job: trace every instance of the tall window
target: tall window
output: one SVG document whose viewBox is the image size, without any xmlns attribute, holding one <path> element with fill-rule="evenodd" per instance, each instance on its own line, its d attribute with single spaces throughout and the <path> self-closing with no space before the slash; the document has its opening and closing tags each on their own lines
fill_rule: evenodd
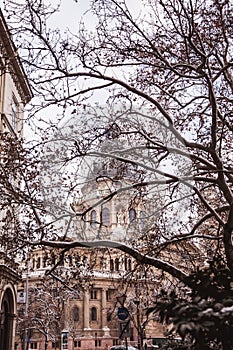
<svg viewBox="0 0 233 350">
<path fill-rule="evenodd" d="M 43 268 L 45 268 L 47 263 L 47 257 L 45 254 L 43 257 Z"/>
<path fill-rule="evenodd" d="M 114 260 L 112 259 L 110 259 L 110 271 L 114 271 Z"/>
<path fill-rule="evenodd" d="M 106 226 L 108 226 L 110 223 L 110 210 L 107 208 L 103 208 L 101 212 L 101 223 Z"/>
<path fill-rule="evenodd" d="M 120 264 L 119 259 L 120 258 L 116 258 L 115 261 L 115 270 L 118 271 L 119 271 Z"/>
<path fill-rule="evenodd" d="M 97 311 L 96 307 L 92 307 L 91 310 L 91 320 L 93 321 L 97 321 Z"/>
<path fill-rule="evenodd" d="M 36 267 L 39 268 L 41 267 L 41 259 L 39 256 L 37 259 L 37 263 Z"/>
<path fill-rule="evenodd" d="M 90 223 L 91 227 L 94 227 L 92 228 L 96 227 L 96 211 L 94 210 L 92 210 L 90 216 Z"/>
<path fill-rule="evenodd" d="M 76 306 L 74 306 L 72 311 L 72 315 L 73 321 L 77 322 L 78 320 L 79 322 L 79 308 Z"/>
<path fill-rule="evenodd" d="M 13 129 L 16 129 L 17 122 L 18 118 L 19 108 L 17 101 L 14 95 L 12 97 L 11 110 L 12 108 L 12 120 L 11 122 Z"/>
<path fill-rule="evenodd" d="M 95 289 L 91 290 L 91 294 L 90 292 L 91 296 L 91 299 L 97 299 L 97 290 L 93 290 Z"/>
<path fill-rule="evenodd" d="M 129 211 L 129 222 L 133 222 L 136 218 L 136 213 L 135 209 L 131 208 Z"/>
<path fill-rule="evenodd" d="M 131 259 L 129 259 L 128 262 L 128 270 L 131 271 L 132 270 L 132 266 Z"/>
<path fill-rule="evenodd" d="M 55 265 L 56 261 L 56 258 L 54 253 L 51 253 L 51 261 L 52 265 Z"/>
</svg>

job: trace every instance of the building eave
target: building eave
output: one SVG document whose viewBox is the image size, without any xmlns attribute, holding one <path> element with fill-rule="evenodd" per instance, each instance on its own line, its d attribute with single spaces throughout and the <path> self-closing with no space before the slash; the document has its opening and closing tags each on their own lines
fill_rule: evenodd
<svg viewBox="0 0 233 350">
<path fill-rule="evenodd" d="M 2 12 L 0 8 L 0 40 L 2 41 L 4 48 L 6 51 L 6 56 L 9 57 L 10 63 L 12 67 L 14 72 L 13 77 L 16 83 L 20 85 L 21 90 L 23 94 L 22 99 L 23 103 L 26 104 L 32 99 L 33 95 L 30 85 L 23 67 L 19 57 L 18 54 L 17 50 L 12 40 L 7 24 L 5 20 Z"/>
</svg>

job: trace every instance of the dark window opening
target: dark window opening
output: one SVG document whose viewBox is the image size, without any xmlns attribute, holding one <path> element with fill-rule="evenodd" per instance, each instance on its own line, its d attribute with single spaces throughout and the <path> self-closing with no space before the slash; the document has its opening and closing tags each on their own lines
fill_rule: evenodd
<svg viewBox="0 0 233 350">
<path fill-rule="evenodd" d="M 135 209 L 131 208 L 129 211 L 129 222 L 133 222 L 136 218 L 136 213 Z"/>
<path fill-rule="evenodd" d="M 119 271 L 120 265 L 119 259 L 117 257 L 115 260 L 115 270 L 118 271 Z"/>
<path fill-rule="evenodd" d="M 73 321 L 77 322 L 78 320 L 79 322 L 79 308 L 76 306 L 75 306 L 72 311 L 72 315 Z"/>
<path fill-rule="evenodd" d="M 91 290 L 91 299 L 97 299 L 97 290 Z"/>
<path fill-rule="evenodd" d="M 110 259 L 110 271 L 114 271 L 114 263 L 113 259 Z"/>
<path fill-rule="evenodd" d="M 91 310 L 91 320 L 93 321 L 97 321 L 97 311 L 96 307 L 92 307 Z"/>
</svg>

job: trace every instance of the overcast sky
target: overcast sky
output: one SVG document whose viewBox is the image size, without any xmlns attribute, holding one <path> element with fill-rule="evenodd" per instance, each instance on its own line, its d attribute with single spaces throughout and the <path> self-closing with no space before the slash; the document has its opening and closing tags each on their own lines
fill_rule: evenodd
<svg viewBox="0 0 233 350">
<path fill-rule="evenodd" d="M 61 0 L 61 7 L 59 12 L 53 18 L 53 22 L 55 26 L 59 26 L 61 29 L 65 29 L 67 27 L 74 30 L 77 29 L 77 25 L 84 14 L 85 23 L 90 27 L 93 26 L 93 18 L 90 13 L 84 13 L 89 9 L 90 0 L 78 0 L 77 2 L 74 0 Z M 141 4 L 141 0 L 126 0 L 127 5 L 131 13 L 137 16 L 142 8 Z M 50 4 L 58 4 L 60 0 L 50 0 Z"/>
</svg>

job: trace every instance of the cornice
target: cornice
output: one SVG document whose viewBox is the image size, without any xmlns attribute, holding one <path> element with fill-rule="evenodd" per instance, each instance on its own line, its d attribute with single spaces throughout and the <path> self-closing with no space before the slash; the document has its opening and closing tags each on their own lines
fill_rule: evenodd
<svg viewBox="0 0 233 350">
<path fill-rule="evenodd" d="M 24 105 L 30 101 L 33 96 L 33 94 L 26 75 L 21 62 L 16 48 L 12 40 L 5 20 L 2 12 L 0 8 L 0 38 L 1 46 L 0 44 L 1 53 L 4 59 L 4 64 L 8 64 L 10 74 L 11 74 L 15 84 L 18 90 Z"/>
</svg>

